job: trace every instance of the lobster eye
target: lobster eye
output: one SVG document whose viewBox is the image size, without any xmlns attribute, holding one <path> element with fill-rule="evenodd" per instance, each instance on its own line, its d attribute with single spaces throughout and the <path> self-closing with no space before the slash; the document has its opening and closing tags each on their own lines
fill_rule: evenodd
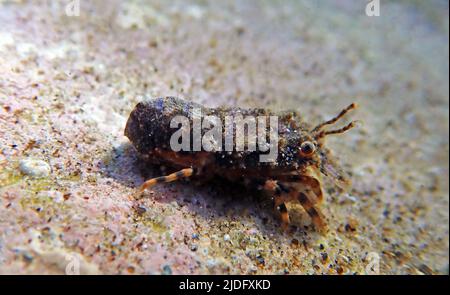
<svg viewBox="0 0 450 295">
<path fill-rule="evenodd" d="M 306 141 L 301 144 L 300 149 L 301 154 L 305 156 L 308 156 L 314 153 L 316 148 L 314 144 L 315 143 L 313 143 L 309 141 Z"/>
</svg>

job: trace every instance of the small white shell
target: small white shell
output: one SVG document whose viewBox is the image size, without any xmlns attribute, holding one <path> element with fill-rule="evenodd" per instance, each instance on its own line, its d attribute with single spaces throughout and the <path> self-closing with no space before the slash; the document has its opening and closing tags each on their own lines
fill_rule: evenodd
<svg viewBox="0 0 450 295">
<path fill-rule="evenodd" d="M 19 166 L 20 171 L 25 174 L 28 175 L 35 177 L 39 177 L 39 178 L 48 176 L 49 175 L 51 170 L 49 164 L 44 161 L 35 159 L 24 159 L 20 161 Z"/>
</svg>

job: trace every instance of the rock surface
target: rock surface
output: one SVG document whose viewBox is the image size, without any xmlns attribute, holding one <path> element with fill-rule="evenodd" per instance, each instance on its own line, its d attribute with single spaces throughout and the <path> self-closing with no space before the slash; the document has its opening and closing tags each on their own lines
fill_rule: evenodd
<svg viewBox="0 0 450 295">
<path fill-rule="evenodd" d="M 242 1 L 238 2 L 222 1 L 114 1 L 82 1 L 79 11 L 67 9 L 63 1 L 0 1 L 0 273 L 42 274 L 51 273 L 160 274 L 299 274 L 369 274 L 380 258 L 380 272 L 386 274 L 449 273 L 449 172 L 448 1 L 382 1 L 380 17 L 367 17 L 360 1 L 321 2 L 317 1 Z M 312 230 L 307 214 L 297 204 L 289 204 L 293 226 L 288 233 L 283 232 L 271 209 L 248 192 L 216 185 L 197 186 L 183 182 L 156 187 L 140 198 L 133 197 L 133 192 L 147 177 L 160 174 L 158 167 L 143 168 L 123 133 L 127 116 L 136 103 L 145 96 L 178 96 L 211 106 L 220 105 L 298 109 L 308 120 L 316 123 L 331 116 L 354 100 L 361 105 L 356 115 L 365 125 L 354 132 L 328 140 L 328 144 L 352 173 L 353 186 L 344 195 L 328 188 L 323 208 L 330 222 L 331 233 L 323 237 Z M 45 161 L 53 171 L 41 179 L 20 172 L 20 163 L 29 158 Z"/>
</svg>

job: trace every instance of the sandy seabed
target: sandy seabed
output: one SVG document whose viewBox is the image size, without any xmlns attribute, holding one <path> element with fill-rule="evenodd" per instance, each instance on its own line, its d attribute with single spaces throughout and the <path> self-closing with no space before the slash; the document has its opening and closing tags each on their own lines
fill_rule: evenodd
<svg viewBox="0 0 450 295">
<path fill-rule="evenodd" d="M 0 1 L 0 273 L 41 274 L 62 274 L 72 271 L 76 261 L 81 273 L 140 274 L 367 274 L 378 258 L 381 274 L 449 274 L 449 49 L 448 1 L 381 1 L 380 16 L 366 17 L 364 1 L 253 1 L 81 1 L 78 16 L 66 11 L 67 1 Z M 267 206 L 256 201 L 252 193 L 211 185 L 196 186 L 186 181 L 156 187 L 139 199 L 131 196 L 146 177 L 159 174 L 158 166 L 144 170 L 123 131 L 128 114 L 143 96 L 177 96 L 213 107 L 221 105 L 299 110 L 308 122 L 317 123 L 334 115 L 353 100 L 361 106 L 353 116 L 364 121 L 363 127 L 326 142 L 353 177 L 349 192 L 341 193 L 328 187 L 323 209 L 330 223 L 330 233 L 324 237 L 312 230 L 310 218 L 298 204 L 288 204 L 293 226 L 287 233 L 282 231 L 278 220 Z"/>
</svg>

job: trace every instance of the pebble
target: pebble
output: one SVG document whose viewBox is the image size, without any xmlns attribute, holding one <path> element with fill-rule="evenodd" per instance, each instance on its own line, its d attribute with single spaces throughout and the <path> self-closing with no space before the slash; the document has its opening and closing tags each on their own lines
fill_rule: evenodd
<svg viewBox="0 0 450 295">
<path fill-rule="evenodd" d="M 23 254 L 23 258 L 24 258 L 26 262 L 32 262 L 34 257 L 29 253 L 28 252 L 24 252 Z"/>
<path fill-rule="evenodd" d="M 163 268 L 163 270 L 162 274 L 165 275 L 170 275 L 172 274 L 172 270 L 169 265 L 165 265 Z"/>
<path fill-rule="evenodd" d="M 230 235 L 226 234 L 224 236 L 224 240 L 226 241 L 230 241 L 231 237 L 230 239 Z"/>
<path fill-rule="evenodd" d="M 258 232 L 259 231 L 255 228 L 253 228 L 249 230 L 248 233 L 250 235 L 256 235 Z"/>
<path fill-rule="evenodd" d="M 259 265 L 264 266 L 265 264 L 265 259 L 261 256 L 260 256 L 256 257 L 256 258 Z"/>
<path fill-rule="evenodd" d="M 207 267 L 210 268 L 211 268 L 215 267 L 218 263 L 216 259 L 208 259 L 207 262 Z"/>
<path fill-rule="evenodd" d="M 19 162 L 19 168 L 21 172 L 25 174 L 30 176 L 42 178 L 43 177 L 47 177 L 50 173 L 50 168 L 49 164 L 44 161 L 35 159 L 24 159 Z"/>
<path fill-rule="evenodd" d="M 351 201 L 355 203 L 357 202 L 357 198 L 356 197 L 349 194 L 345 194 L 344 197 L 346 199 Z"/>
</svg>

